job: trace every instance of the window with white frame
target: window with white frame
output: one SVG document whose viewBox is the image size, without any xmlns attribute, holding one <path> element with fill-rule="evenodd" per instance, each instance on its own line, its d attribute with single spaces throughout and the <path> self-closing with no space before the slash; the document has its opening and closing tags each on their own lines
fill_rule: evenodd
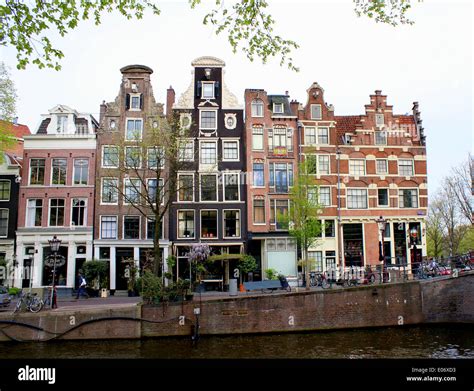
<svg viewBox="0 0 474 391">
<path fill-rule="evenodd" d="M 215 92 L 214 86 L 214 82 L 202 82 L 202 98 L 205 99 L 214 99 L 214 90 Z"/>
<path fill-rule="evenodd" d="M 30 158 L 30 185 L 44 185 L 45 169 L 45 159 L 32 158 L 31 160 Z"/>
<path fill-rule="evenodd" d="M 317 203 L 318 203 L 318 188 L 313 186 L 307 188 L 307 197 L 310 202 L 314 204 Z"/>
<path fill-rule="evenodd" d="M 141 107 L 140 94 L 131 94 L 130 97 L 130 109 L 135 111 L 140 110 Z"/>
<path fill-rule="evenodd" d="M 398 160 L 398 167 L 399 175 L 402 176 L 413 176 L 414 172 L 413 167 L 413 160 L 409 159 L 402 159 Z"/>
<path fill-rule="evenodd" d="M 140 147 L 130 146 L 126 146 L 125 149 L 125 167 L 128 168 L 132 168 L 136 169 L 141 168 L 141 149 Z"/>
<path fill-rule="evenodd" d="M 367 201 L 367 189 L 347 189 L 347 208 L 350 209 L 366 209 L 368 204 Z"/>
<path fill-rule="evenodd" d="M 273 103 L 273 113 L 276 114 L 283 114 L 284 110 L 284 108 L 283 103 Z"/>
<path fill-rule="evenodd" d="M 255 126 L 252 129 L 252 149 L 255 150 L 263 150 L 264 148 L 264 131 L 263 127 L 257 126 L 259 127 Z"/>
<path fill-rule="evenodd" d="M 200 176 L 201 183 L 200 184 L 200 198 L 201 202 L 204 201 L 218 201 L 217 194 L 217 187 L 218 189 L 217 180 L 217 175 L 213 174 L 204 174 Z"/>
<path fill-rule="evenodd" d="M 311 271 L 319 272 L 323 272 L 322 261 L 322 252 L 320 251 L 308 251 L 308 257 L 310 265 L 312 266 Z"/>
<path fill-rule="evenodd" d="M 127 119 L 126 136 L 126 140 L 142 140 L 143 123 L 142 119 Z"/>
<path fill-rule="evenodd" d="M 195 238 L 195 210 L 178 210 L 178 238 Z"/>
<path fill-rule="evenodd" d="M 9 210 L 7 209 L 0 209 L 0 237 L 7 237 L 8 235 L 8 230 L 9 214 Z"/>
<path fill-rule="evenodd" d="M 101 239 L 117 239 L 118 231 L 117 226 L 118 228 L 117 221 L 117 216 L 101 216 Z"/>
<path fill-rule="evenodd" d="M 270 223 L 276 225 L 276 230 L 283 230 L 288 229 L 288 223 L 287 218 L 289 211 L 289 200 L 277 199 L 270 199 L 270 213 L 271 211 L 270 219 Z"/>
<path fill-rule="evenodd" d="M 147 167 L 150 169 L 164 169 L 165 165 L 165 152 L 164 147 L 159 147 L 155 146 L 147 149 Z"/>
<path fill-rule="evenodd" d="M 364 176 L 366 171 L 365 170 L 365 160 L 363 159 L 349 159 L 349 175 L 354 176 Z"/>
<path fill-rule="evenodd" d="M 53 198 L 51 199 L 50 200 L 50 211 L 49 226 L 64 226 L 65 206 L 65 200 L 63 199 L 59 199 Z"/>
<path fill-rule="evenodd" d="M 179 161 L 193 162 L 194 160 L 194 141 L 192 140 L 180 140 L 179 142 L 179 146 L 178 153 Z"/>
<path fill-rule="evenodd" d="M 317 136 L 316 127 L 311 127 L 306 126 L 304 129 L 305 144 L 308 145 L 312 145 L 317 144 Z"/>
<path fill-rule="evenodd" d="M 118 178 L 102 178 L 101 195 L 101 203 L 106 204 L 118 204 L 118 182 L 119 182 Z"/>
<path fill-rule="evenodd" d="M 319 104 L 311 104 L 310 108 L 311 110 L 311 119 L 317 120 L 322 119 L 322 114 L 321 105 Z"/>
<path fill-rule="evenodd" d="M 55 158 L 53 159 L 52 160 L 52 176 L 51 183 L 54 185 L 66 185 L 67 165 L 67 159 L 63 158 Z"/>
<path fill-rule="evenodd" d="M 330 168 L 329 163 L 330 165 L 330 159 L 329 155 L 318 155 L 318 173 L 322 175 L 331 173 L 330 172 Z"/>
<path fill-rule="evenodd" d="M 375 114 L 376 126 L 383 126 L 384 124 L 384 114 Z"/>
<path fill-rule="evenodd" d="M 329 128 L 323 127 L 319 127 L 318 130 L 318 144 L 329 144 Z"/>
<path fill-rule="evenodd" d="M 102 149 L 102 167 L 107 168 L 114 168 L 118 167 L 119 161 L 119 150 L 117 146 L 109 146 L 105 145 Z"/>
<path fill-rule="evenodd" d="M 200 210 L 201 218 L 201 238 L 218 238 L 218 214 L 217 210 Z"/>
<path fill-rule="evenodd" d="M 387 159 L 376 159 L 376 173 L 379 174 L 388 174 L 388 163 Z"/>
<path fill-rule="evenodd" d="M 263 107 L 264 109 L 263 101 L 259 99 L 254 99 L 251 103 L 251 113 L 252 117 L 263 117 Z"/>
<path fill-rule="evenodd" d="M 88 183 L 89 159 L 74 159 L 74 171 L 73 176 L 74 180 L 73 181 L 74 185 L 87 185 Z"/>
<path fill-rule="evenodd" d="M 335 225 L 335 221 L 333 220 L 325 220 L 324 223 L 324 227 L 325 237 L 335 237 L 336 228 Z"/>
<path fill-rule="evenodd" d="M 157 190 L 159 190 L 160 204 L 163 205 L 164 203 L 164 179 L 160 178 L 159 181 L 159 188 L 157 188 L 157 180 L 158 179 L 154 178 L 153 179 L 149 179 L 147 180 L 147 184 L 148 198 L 151 200 L 153 204 L 156 204 L 157 196 L 158 198 Z"/>
<path fill-rule="evenodd" d="M 213 110 L 201 110 L 200 113 L 200 129 L 207 130 L 215 130 L 217 127 L 217 111 Z"/>
<path fill-rule="evenodd" d="M 293 166 L 290 162 L 289 164 L 283 163 L 269 163 L 269 173 L 270 177 L 269 184 L 271 188 L 274 188 L 275 193 L 287 193 L 290 186 L 293 186 Z"/>
<path fill-rule="evenodd" d="M 293 151 L 293 134 L 292 129 L 289 129 L 280 127 L 276 127 L 272 130 L 269 130 L 268 134 L 269 144 L 269 149 L 272 151 L 277 148 L 279 149 L 286 148 L 286 150 L 290 152 Z"/>
<path fill-rule="evenodd" d="M 148 217 L 147 218 L 147 239 L 150 240 L 154 240 L 154 238 L 155 232 L 157 228 L 161 230 L 160 231 L 159 235 L 160 239 L 164 239 L 164 225 L 162 220 L 160 225 L 155 224 L 155 220 L 156 221 L 154 216 L 150 216 Z"/>
<path fill-rule="evenodd" d="M 324 206 L 331 206 L 331 188 L 329 187 L 325 187 L 321 186 L 320 188 L 319 186 L 319 203 Z"/>
<path fill-rule="evenodd" d="M 233 141 L 223 141 L 223 160 L 226 161 L 238 161 L 239 159 L 239 141 L 235 141 L 231 140 Z"/>
<path fill-rule="evenodd" d="M 399 207 L 402 208 L 417 208 L 418 206 L 418 190 L 416 189 L 399 189 Z"/>
<path fill-rule="evenodd" d="M 42 225 L 43 199 L 29 199 L 27 200 L 26 227 L 39 227 Z"/>
<path fill-rule="evenodd" d="M 71 224 L 73 226 L 86 226 L 87 214 L 87 199 L 77 198 L 73 198 L 72 201 Z"/>
<path fill-rule="evenodd" d="M 194 202 L 194 178 L 193 174 L 178 174 L 178 201 L 185 202 Z"/>
<path fill-rule="evenodd" d="M 224 210 L 223 214 L 224 220 L 224 237 L 241 237 L 240 224 L 240 210 Z"/>
<path fill-rule="evenodd" d="M 387 132 L 383 131 L 376 131 L 375 134 L 375 145 L 386 145 L 387 143 Z"/>
<path fill-rule="evenodd" d="M 62 133 L 66 132 L 67 129 L 68 117 L 67 115 L 57 115 L 57 133 Z"/>
<path fill-rule="evenodd" d="M 138 216 L 124 216 L 123 221 L 123 239 L 140 239 L 140 217 Z"/>
<path fill-rule="evenodd" d="M 263 187 L 265 186 L 264 179 L 264 163 L 259 163 L 255 162 L 254 164 L 253 162 L 253 186 L 258 187 Z"/>
<path fill-rule="evenodd" d="M 305 158 L 305 162 L 306 166 L 307 174 L 314 175 L 318 174 L 317 173 L 317 156 L 315 155 L 306 155 Z"/>
<path fill-rule="evenodd" d="M 202 141 L 200 144 L 200 163 L 203 164 L 216 164 L 217 162 L 217 142 L 213 141 Z"/>
<path fill-rule="evenodd" d="M 253 201 L 253 220 L 254 224 L 264 224 L 266 223 L 265 214 L 265 201 L 264 199 L 260 199 L 254 198 Z"/>
<path fill-rule="evenodd" d="M 136 204 L 140 202 L 140 196 L 141 186 L 140 179 L 136 178 L 126 178 L 124 181 L 124 204 Z"/>
<path fill-rule="evenodd" d="M 11 181 L 9 180 L 0 180 L 0 201 L 9 201 L 10 199 L 11 185 Z"/>
<path fill-rule="evenodd" d="M 239 174 L 235 173 L 224 173 L 224 201 L 239 201 L 240 197 L 239 190 Z"/>
<path fill-rule="evenodd" d="M 386 189 L 381 188 L 383 189 L 378 188 L 380 189 L 377 189 L 378 195 L 378 206 L 382 207 L 386 207 L 389 206 L 389 190 L 385 188 Z"/>
</svg>

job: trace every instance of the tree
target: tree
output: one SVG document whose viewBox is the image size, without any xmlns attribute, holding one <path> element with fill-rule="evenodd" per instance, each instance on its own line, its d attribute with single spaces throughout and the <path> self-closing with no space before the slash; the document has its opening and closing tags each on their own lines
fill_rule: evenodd
<svg viewBox="0 0 474 391">
<path fill-rule="evenodd" d="M 426 224 L 427 246 L 428 255 L 432 256 L 437 258 L 443 256 L 444 238 L 443 221 L 440 211 L 439 213 L 440 206 L 437 204 L 441 201 L 435 200 L 430 204 L 427 217 Z"/>
<path fill-rule="evenodd" d="M 12 131 L 12 121 L 16 114 L 16 107 L 17 95 L 14 83 L 9 73 L 7 66 L 2 62 L 0 62 L 0 164 L 3 160 L 3 152 L 12 147 L 15 143 Z"/>
<path fill-rule="evenodd" d="M 294 237 L 300 250 L 305 271 L 306 290 L 309 290 L 309 268 L 308 249 L 316 245 L 322 229 L 321 222 L 318 216 L 322 211 L 322 206 L 319 202 L 319 188 L 315 182 L 313 176 L 309 174 L 309 166 L 308 162 L 302 162 L 298 168 L 298 174 L 290 193 L 290 206 L 288 216 L 280 216 L 281 221 L 287 222 L 290 236 Z"/>
<path fill-rule="evenodd" d="M 17 67 L 22 70 L 31 62 L 40 68 L 49 67 L 57 70 L 61 68 L 59 61 L 64 57 L 64 53 L 54 45 L 52 35 L 57 31 L 62 38 L 85 20 L 93 19 L 96 25 L 101 24 L 103 15 L 115 11 L 127 19 L 142 19 L 146 11 L 150 11 L 155 15 L 160 15 L 160 10 L 153 0 L 96 0 L 86 1 L 64 0 L 33 0 L 29 2 L 14 0 L 6 0 L 4 5 L 0 5 L 0 45 L 15 47 L 17 54 Z M 203 23 L 214 26 L 216 35 L 225 32 L 234 52 L 239 48 L 251 62 L 256 56 L 265 63 L 269 58 L 279 56 L 281 65 L 286 64 L 291 70 L 297 70 L 290 55 L 292 49 L 299 48 L 296 42 L 282 38 L 274 32 L 275 21 L 267 12 L 268 0 L 242 0 L 226 4 L 221 0 L 215 0 L 211 10 L 204 17 Z M 390 1 L 373 0 L 371 1 L 356 1 L 355 11 L 359 16 L 366 15 L 376 21 L 393 25 L 414 23 L 406 18 L 406 13 L 410 7 L 409 0 Z M 189 0 L 190 7 L 194 9 L 201 4 L 202 0 Z"/>
<path fill-rule="evenodd" d="M 468 159 L 460 165 L 452 169 L 451 174 L 446 180 L 446 184 L 450 189 L 451 194 L 453 194 L 457 203 L 460 213 L 465 217 L 466 221 L 472 221 L 473 209 L 472 205 L 472 200 L 474 180 L 474 163 L 473 158 L 469 153 Z"/>
</svg>

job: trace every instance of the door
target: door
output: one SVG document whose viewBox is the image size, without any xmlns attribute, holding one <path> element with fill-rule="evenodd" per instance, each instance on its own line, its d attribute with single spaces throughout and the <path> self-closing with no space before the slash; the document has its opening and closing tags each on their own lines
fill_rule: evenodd
<svg viewBox="0 0 474 391">
<path fill-rule="evenodd" d="M 24 259 L 23 264 L 22 286 L 22 288 L 29 288 L 30 286 L 30 281 L 33 270 L 31 269 L 32 261 L 31 259 Z"/>
</svg>

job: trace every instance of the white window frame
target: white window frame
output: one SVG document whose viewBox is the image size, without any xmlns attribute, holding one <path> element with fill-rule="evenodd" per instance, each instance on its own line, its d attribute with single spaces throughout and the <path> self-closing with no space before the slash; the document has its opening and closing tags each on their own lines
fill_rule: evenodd
<svg viewBox="0 0 474 391">
<path fill-rule="evenodd" d="M 305 126 L 304 129 L 304 135 L 305 145 L 316 145 L 318 140 L 318 135 L 317 128 L 314 126 Z M 311 143 L 310 138 L 314 140 L 314 142 L 312 142 Z"/>
<path fill-rule="evenodd" d="M 217 165 L 218 163 L 218 145 L 217 140 L 200 140 L 199 143 L 199 164 L 202 165 Z M 213 143 L 215 146 L 215 156 L 214 160 L 216 160 L 212 163 L 204 162 L 202 160 L 203 156 L 202 151 L 202 147 L 203 143 Z"/>
<path fill-rule="evenodd" d="M 256 198 L 255 196 L 253 197 L 252 198 L 252 223 L 253 225 L 266 226 L 267 224 L 266 220 L 267 216 L 266 209 L 266 202 L 265 198 Z M 255 222 L 255 201 L 263 201 L 263 209 L 264 215 L 263 213 L 264 221 L 262 222 Z"/>
<path fill-rule="evenodd" d="M 141 233 L 142 233 L 141 220 L 141 215 L 131 215 L 127 214 L 122 216 L 122 240 L 142 240 Z M 130 217 L 134 218 L 138 217 L 139 225 L 138 238 L 136 239 L 132 239 L 130 238 L 126 239 L 125 236 L 125 219 Z"/>
<path fill-rule="evenodd" d="M 217 209 L 211 209 L 208 208 L 204 209 L 200 209 L 199 211 L 200 223 L 200 227 L 199 238 L 209 240 L 218 240 L 219 238 L 219 210 Z M 202 222 L 202 212 L 216 212 L 216 236 L 212 238 L 210 237 L 206 237 L 202 236 L 202 231 L 203 227 Z"/>
<path fill-rule="evenodd" d="M 71 199 L 70 210 L 70 226 L 73 227 L 87 227 L 88 215 L 87 217 L 88 209 L 88 199 L 84 197 L 74 197 Z M 74 200 L 78 200 L 85 201 L 84 214 L 84 224 L 82 225 L 73 225 L 73 204 Z"/>
<path fill-rule="evenodd" d="M 399 159 L 397 163 L 398 171 L 399 176 L 403 176 L 408 177 L 414 176 L 415 172 L 414 165 L 414 160 L 412 159 Z M 410 162 L 411 172 L 411 174 L 409 175 L 402 173 L 400 167 L 401 167 L 400 163 L 403 162 Z M 405 168 L 408 166 L 406 165 L 407 166 L 402 166 Z"/>
<path fill-rule="evenodd" d="M 73 159 L 73 165 L 72 184 L 74 186 L 87 186 L 89 183 L 89 177 L 90 159 L 88 158 L 82 158 L 78 157 Z M 85 184 L 81 183 L 79 184 L 75 184 L 75 179 L 76 167 L 75 163 L 79 160 L 85 160 L 88 162 L 87 165 L 87 180 Z"/>
<path fill-rule="evenodd" d="M 224 172 L 223 175 L 223 198 L 223 202 L 239 202 L 241 201 L 240 182 L 240 172 Z M 236 200 L 226 200 L 225 197 L 225 186 L 226 182 L 225 177 L 230 175 L 234 175 L 237 176 L 237 181 L 238 199 Z"/>
<path fill-rule="evenodd" d="M 237 239 L 241 238 L 242 232 L 242 213 L 240 209 L 223 209 L 222 212 L 222 220 L 223 234 L 223 238 L 229 239 Z M 226 229 L 226 223 L 225 214 L 227 211 L 232 212 L 238 212 L 239 214 L 239 235 L 233 236 L 226 236 L 226 232 L 225 227 Z"/>
<path fill-rule="evenodd" d="M 119 216 L 117 215 L 100 215 L 100 221 L 99 219 L 100 229 L 99 233 L 100 239 L 109 240 L 116 240 L 118 239 L 119 229 L 118 222 L 119 224 Z M 102 235 L 102 227 L 103 221 L 101 220 L 105 217 L 114 217 L 115 219 L 116 229 L 115 227 L 116 234 L 114 238 L 104 238 Z"/>
<path fill-rule="evenodd" d="M 118 168 L 120 161 L 120 156 L 119 147 L 115 145 L 102 145 L 101 162 L 101 167 L 104 168 Z M 107 166 L 109 165 L 104 165 L 104 161 L 105 151 L 106 148 L 115 148 L 117 151 L 117 165 L 113 165 Z"/>
<path fill-rule="evenodd" d="M 194 139 L 180 139 L 179 141 L 178 156 L 178 160 L 181 162 L 194 162 L 195 158 L 194 159 L 195 152 L 194 148 L 195 146 Z M 192 158 L 189 158 L 187 154 L 185 153 L 189 150 L 188 149 L 187 147 L 192 144 Z M 184 151 L 183 156 L 180 156 L 181 150 L 183 150 Z M 184 146 L 184 148 L 183 149 L 180 147 Z"/>
<path fill-rule="evenodd" d="M 385 125 L 385 121 L 384 114 L 382 113 L 376 113 L 375 116 L 375 121 L 376 127 L 383 127 Z M 383 120 L 381 121 L 380 122 L 380 117 Z"/>
<path fill-rule="evenodd" d="M 320 145 L 329 145 L 330 143 L 330 134 L 329 127 L 318 127 L 317 132 L 317 144 Z M 322 138 L 322 131 L 325 130 L 327 131 L 327 142 L 320 142 L 320 138 Z"/>
<path fill-rule="evenodd" d="M 178 202 L 195 202 L 195 177 L 194 172 L 180 172 L 182 173 L 178 173 L 177 182 L 178 186 L 177 191 L 177 198 Z M 192 201 L 185 201 L 180 199 L 180 193 L 179 195 L 180 190 L 179 185 L 180 187 L 180 177 L 183 176 L 192 176 Z"/>
<path fill-rule="evenodd" d="M 199 173 L 199 201 L 204 203 L 214 203 L 219 202 L 219 191 L 218 174 L 216 173 Z M 216 189 L 216 200 L 211 201 L 207 200 L 202 200 L 202 176 L 213 176 L 215 177 Z M 194 182 L 193 181 L 193 184 L 194 186 Z M 193 179 L 194 180 L 194 176 Z"/>
<path fill-rule="evenodd" d="M 44 199 L 42 198 L 27 198 L 26 203 L 25 223 L 25 227 L 30 227 L 28 228 L 35 227 L 41 227 L 43 224 L 43 209 L 45 205 L 44 204 Z M 29 225 L 28 220 L 29 222 L 30 213 L 30 209 L 28 205 L 28 202 L 33 200 L 40 200 L 42 201 L 41 210 L 41 224 L 37 226 L 38 225 L 32 224 L 34 225 Z M 36 215 L 36 211 L 37 207 L 35 204 L 34 212 Z"/>
<path fill-rule="evenodd" d="M 163 189 L 161 192 L 161 200 L 160 205 L 164 205 L 164 200 L 165 196 L 164 191 L 164 178 L 159 178 L 158 183 L 158 187 L 162 188 Z M 151 181 L 155 181 L 158 179 L 156 178 L 146 178 L 146 189 L 148 196 L 150 196 L 149 189 L 150 189 L 149 182 Z M 156 205 L 154 202 L 153 205 Z"/>
<path fill-rule="evenodd" d="M 252 150 L 257 151 L 264 151 L 265 147 L 264 138 L 264 127 L 262 126 L 253 126 L 252 129 Z M 256 143 L 254 142 L 254 138 L 256 134 L 261 140 L 261 149 L 257 149 L 255 146 Z M 258 133 L 255 133 L 255 130 L 258 130 Z"/>
<path fill-rule="evenodd" d="M 213 130 L 213 131 L 217 130 L 218 116 L 218 110 L 210 109 L 203 109 L 199 110 L 199 129 L 202 130 Z M 210 127 L 208 128 L 202 127 L 202 113 L 205 112 L 214 112 L 215 114 L 215 125 L 214 127 Z"/>
<path fill-rule="evenodd" d="M 201 99 L 207 100 L 210 99 L 215 99 L 215 82 L 213 81 L 202 81 L 201 84 Z M 204 87 L 205 85 L 209 86 L 209 84 L 212 88 L 212 96 L 205 96 L 204 93 Z"/>
<path fill-rule="evenodd" d="M 162 171 L 165 167 L 165 150 L 163 146 L 154 146 L 156 147 L 151 147 L 147 148 L 146 164 L 148 169 L 153 169 L 157 170 L 158 168 Z M 161 163 L 160 167 L 156 166 L 152 166 L 151 167 L 149 158 L 150 154 L 150 151 L 156 151 L 157 155 L 157 157 L 161 155 L 160 159 L 160 163 Z"/>
<path fill-rule="evenodd" d="M 196 237 L 196 210 L 194 209 L 178 209 L 176 213 L 177 219 L 176 229 L 177 229 L 176 235 L 177 239 L 195 239 Z M 181 212 L 191 212 L 193 213 L 194 231 L 194 235 L 189 237 L 184 237 L 179 236 L 179 221 L 180 223 L 179 217 L 179 213 Z"/>
<path fill-rule="evenodd" d="M 317 173 L 320 175 L 330 175 L 331 173 L 331 162 L 330 155 L 328 154 L 317 154 Z M 321 172 L 321 168 L 320 170 L 321 165 L 320 158 L 323 157 L 327 158 L 328 164 L 328 171 L 326 172 Z"/>
<path fill-rule="evenodd" d="M 379 130 L 381 131 L 375 131 L 374 134 L 374 145 L 383 146 L 387 145 L 387 132 L 385 131 Z M 380 136 L 384 135 L 383 136 L 383 137 Z"/>
<path fill-rule="evenodd" d="M 138 141 L 142 140 L 143 134 L 143 119 L 141 118 L 135 118 L 127 117 L 125 123 L 125 140 L 128 141 Z M 128 125 L 129 121 L 140 122 L 141 124 L 139 137 L 135 137 L 129 138 L 128 131 Z"/>
<path fill-rule="evenodd" d="M 376 159 L 376 169 L 376 173 L 380 175 L 387 175 L 389 171 L 388 168 L 388 159 Z M 378 164 L 377 163 L 380 161 L 384 161 L 385 163 L 386 171 L 384 172 L 379 171 L 378 166 Z"/>
<path fill-rule="evenodd" d="M 420 196 L 419 193 L 418 188 L 398 188 L 398 207 L 401 209 L 416 209 L 420 207 L 420 203 L 419 200 Z M 416 192 L 416 199 L 417 205 L 408 207 L 404 205 L 402 207 L 400 204 L 400 192 L 405 190 L 414 191 Z"/>
<path fill-rule="evenodd" d="M 29 159 L 29 171 L 28 182 L 29 186 L 45 186 L 46 176 L 46 158 L 38 157 L 33 157 Z M 41 184 L 32 184 L 31 181 L 32 166 L 31 164 L 32 160 L 43 160 L 44 162 L 43 168 L 44 172 L 43 177 L 43 183 Z"/>
<path fill-rule="evenodd" d="M 49 198 L 48 203 L 48 211 L 47 226 L 50 227 L 65 227 L 66 225 L 66 199 L 64 198 Z M 51 202 L 53 199 L 58 200 L 62 199 L 64 202 L 64 208 L 63 225 L 51 225 L 50 216 L 51 218 Z"/>
<path fill-rule="evenodd" d="M 273 103 L 273 113 L 276 114 L 283 114 L 284 112 L 284 104 L 282 103 Z M 277 107 L 281 108 L 281 111 L 277 111 L 276 109 Z"/>
<path fill-rule="evenodd" d="M 1 181 L 0 179 L 0 183 L 8 183 L 8 187 L 9 189 L 8 191 L 9 195 L 8 199 L 0 199 L 0 202 L 6 202 L 10 201 L 11 197 L 11 191 L 12 189 L 11 184 L 11 180 L 6 179 L 2 179 Z"/>
<path fill-rule="evenodd" d="M 251 188 L 264 188 L 266 187 L 265 182 L 265 163 L 260 161 L 253 161 L 252 164 L 252 170 L 251 174 L 252 184 Z M 255 164 L 261 164 L 263 168 L 263 170 L 261 171 L 263 174 L 263 185 L 256 185 L 255 176 L 255 172 L 256 172 L 254 168 Z"/>
<path fill-rule="evenodd" d="M 142 156 L 141 147 L 137 146 L 125 146 L 124 155 L 124 164 L 125 168 L 137 169 L 141 169 L 142 167 Z M 128 151 L 129 150 L 138 150 L 138 154 L 139 160 L 138 165 L 137 167 L 129 166 L 127 165 Z"/>
<path fill-rule="evenodd" d="M 130 93 L 130 106 L 129 111 L 141 111 L 141 94 L 139 93 Z M 133 100 L 133 98 L 138 98 L 138 108 L 134 108 L 132 104 Z"/>
<path fill-rule="evenodd" d="M 119 182 L 119 178 L 115 177 L 103 177 L 101 178 L 100 197 L 100 205 L 118 205 L 119 197 L 119 192 L 118 188 Z M 116 183 L 115 187 L 116 193 L 117 202 L 103 202 L 103 193 L 104 187 L 103 189 L 104 184 L 104 180 L 114 180 Z"/>
<path fill-rule="evenodd" d="M 149 234 L 148 227 L 148 223 L 151 221 L 155 221 L 155 216 L 147 216 L 145 224 L 145 235 L 144 240 L 153 240 L 153 237 L 152 239 L 148 238 L 148 232 Z M 165 238 L 165 234 L 164 230 L 165 228 L 164 221 L 164 217 L 161 221 L 161 225 L 162 225 L 161 229 L 161 233 L 160 240 L 166 239 Z"/>
<path fill-rule="evenodd" d="M 255 118 L 260 118 L 264 117 L 264 104 L 262 100 L 257 98 L 258 99 L 253 99 L 251 102 L 251 116 Z M 260 109 L 254 111 L 254 107 L 258 107 Z M 259 115 L 258 111 L 260 110 L 261 107 L 261 114 Z"/>
<path fill-rule="evenodd" d="M 57 187 L 61 187 L 69 185 L 68 184 L 67 180 L 68 178 L 68 159 L 65 157 L 55 157 L 51 158 L 51 163 L 50 178 L 50 182 L 51 186 Z M 64 160 L 67 162 L 66 163 L 65 167 L 66 171 L 64 176 L 65 182 L 64 184 L 59 184 L 53 183 L 53 180 L 54 168 L 53 164 L 55 160 Z"/>
<path fill-rule="evenodd" d="M 310 116 L 312 120 L 321 120 L 322 118 L 322 105 L 320 104 L 311 104 L 310 107 Z M 317 107 L 318 105 L 319 107 L 319 113 L 320 113 L 319 117 L 317 117 L 313 116 L 313 108 Z"/>
<path fill-rule="evenodd" d="M 10 210 L 7 208 L 0 208 L 0 211 L 5 210 L 7 212 L 6 227 L 6 234 L 4 235 L 0 235 L 0 238 L 6 238 L 8 237 L 9 229 L 9 214 Z"/>
<path fill-rule="evenodd" d="M 363 210 L 369 209 L 368 190 L 365 188 L 347 188 L 346 191 L 346 209 L 350 209 Z M 349 204 L 349 192 L 351 191 L 361 191 L 365 192 L 365 201 L 366 207 L 350 207 Z"/>
<path fill-rule="evenodd" d="M 389 188 L 385 188 L 383 187 L 381 188 L 377 188 L 377 206 L 381 208 L 386 208 L 390 207 L 390 192 Z M 385 205 L 380 204 L 379 201 L 379 190 L 386 190 L 387 192 L 387 204 Z"/>
<path fill-rule="evenodd" d="M 348 167 L 349 169 L 349 176 L 359 177 L 361 176 L 365 176 L 367 171 L 366 170 L 366 161 L 365 159 L 361 159 L 355 158 L 357 159 L 349 159 Z M 354 173 L 351 169 L 351 162 L 362 162 L 363 164 L 363 172 L 362 174 L 358 173 Z M 359 166 L 358 168 L 360 168 Z"/>
<path fill-rule="evenodd" d="M 138 181 L 139 188 L 138 191 L 138 199 L 137 203 L 141 203 L 142 199 L 141 193 L 142 189 L 141 188 L 142 184 L 140 180 L 140 178 L 134 177 L 130 177 L 128 178 L 124 178 L 123 185 L 123 205 L 132 205 L 132 203 L 127 202 L 126 199 L 126 191 L 127 185 L 126 187 L 127 182 L 132 182 L 133 180 Z M 135 191 L 135 186 L 131 186 L 132 190 Z"/>
<path fill-rule="evenodd" d="M 240 161 L 240 143 L 239 139 L 231 139 L 225 138 L 227 139 L 222 139 L 222 161 L 232 161 L 237 162 L 235 161 Z M 237 156 L 236 158 L 228 159 L 230 158 L 225 158 L 225 144 L 227 143 L 236 143 L 237 145 L 237 149 L 236 147 L 237 152 Z"/>
<path fill-rule="evenodd" d="M 329 207 L 332 205 L 332 195 L 331 186 L 319 186 L 318 189 L 318 203 L 322 205 L 322 206 Z M 329 200 L 328 198 L 329 203 L 327 204 L 322 203 L 321 190 L 324 189 L 328 189 L 329 191 Z"/>
</svg>

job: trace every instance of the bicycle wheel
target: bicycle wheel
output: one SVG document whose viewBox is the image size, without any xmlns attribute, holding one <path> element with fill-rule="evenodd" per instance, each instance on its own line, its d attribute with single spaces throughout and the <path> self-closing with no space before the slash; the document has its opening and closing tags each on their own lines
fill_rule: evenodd
<svg viewBox="0 0 474 391">
<path fill-rule="evenodd" d="M 369 279 L 369 283 L 372 284 L 374 284 L 376 280 L 376 276 L 373 274 L 372 274 Z"/>
<path fill-rule="evenodd" d="M 22 300 L 20 298 L 16 305 L 14 311 L 14 313 L 16 313 L 20 311 L 21 309 L 22 304 Z"/>
<path fill-rule="evenodd" d="M 323 289 L 327 289 L 330 288 L 330 285 L 327 279 L 326 278 L 322 279 L 321 284 L 321 285 Z"/>
<path fill-rule="evenodd" d="M 344 279 L 343 282 L 343 287 L 349 287 L 350 285 L 350 283 L 348 279 Z"/>
<path fill-rule="evenodd" d="M 34 313 L 36 313 L 40 311 L 43 307 L 44 304 L 42 299 L 35 297 L 31 300 L 29 307 L 29 310 Z"/>
</svg>

